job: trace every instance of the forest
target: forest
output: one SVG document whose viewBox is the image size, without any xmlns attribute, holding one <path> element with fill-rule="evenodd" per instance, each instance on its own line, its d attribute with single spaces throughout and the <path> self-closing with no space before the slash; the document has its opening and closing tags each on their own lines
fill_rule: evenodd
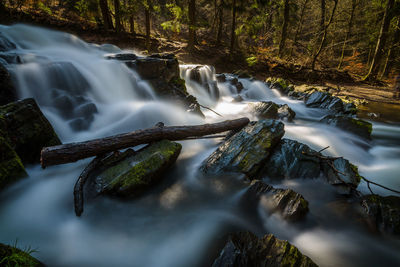
<svg viewBox="0 0 400 267">
<path fill-rule="evenodd" d="M 0 0 L 0 266 L 49 266 L 250 267 L 254 266 L 327 267 L 337 266 L 352 267 L 400 266 L 400 0 L 38 0 Z"/>
</svg>

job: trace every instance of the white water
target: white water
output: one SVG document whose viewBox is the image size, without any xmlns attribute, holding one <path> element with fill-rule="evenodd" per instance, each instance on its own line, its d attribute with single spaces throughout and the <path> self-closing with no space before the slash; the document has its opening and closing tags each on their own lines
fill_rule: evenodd
<svg viewBox="0 0 400 267">
<path fill-rule="evenodd" d="M 34 255 L 50 266 L 199 266 L 213 261 L 207 256 L 216 240 L 232 229 L 248 229 L 260 235 L 271 232 L 292 242 L 321 266 L 394 266 L 400 263 L 399 242 L 383 237 L 374 237 L 342 218 L 337 218 L 329 209 L 329 205 L 338 198 L 330 186 L 315 180 L 292 180 L 276 186 L 293 188 L 310 201 L 310 212 L 305 223 L 291 225 L 260 210 L 261 226 L 245 216 L 238 210 L 237 203 L 244 186 L 235 177 L 202 178 L 197 171 L 198 165 L 218 146 L 215 140 L 182 141 L 183 149 L 176 165 L 166 176 L 163 183 L 140 199 L 127 202 L 105 198 L 98 198 L 85 204 L 85 210 L 81 219 L 74 216 L 72 189 L 77 178 L 90 159 L 42 170 L 39 166 L 28 166 L 29 177 L 0 194 L 0 242 L 12 244 L 17 238 L 19 247 L 30 246 L 39 250 Z M 14 74 L 21 98 L 34 97 L 64 143 L 85 140 L 153 126 L 159 120 L 168 125 L 197 124 L 204 120 L 187 113 L 180 107 L 158 100 L 148 85 L 135 73 L 119 62 L 103 59 L 106 53 L 121 52 L 117 47 L 89 45 L 71 35 L 23 25 L 9 27 L 0 26 L 0 32 L 18 46 L 15 52 L 22 55 L 23 64 L 7 66 Z M 283 97 L 275 90 L 271 90 L 260 81 L 240 80 L 245 88 L 241 94 L 245 102 L 231 103 L 237 92 L 228 83 L 219 83 L 221 99 L 217 102 L 198 85 L 188 80 L 186 72 L 187 66 L 182 66 L 182 73 L 187 82 L 188 91 L 198 97 L 200 104 L 212 106 L 224 119 L 205 109 L 206 123 L 244 116 L 255 119 L 248 109 L 246 101 L 270 100 L 279 103 L 286 103 L 297 112 L 297 120 L 285 125 L 286 137 L 301 141 L 318 150 L 330 146 L 324 153 L 345 157 L 360 167 L 361 174 L 372 180 L 394 188 L 400 188 L 400 146 L 400 126 L 374 123 L 374 141 L 369 144 L 359 144 L 359 138 L 317 122 L 327 111 L 306 108 L 302 102 Z M 93 114 L 92 121 L 86 130 L 73 130 L 69 123 L 80 116 L 76 111 L 82 105 L 81 101 L 96 104 L 98 112 Z M 62 107 L 54 104 L 54 99 L 61 96 L 71 99 L 72 107 Z M 204 82 L 214 82 L 215 78 L 211 68 L 205 68 L 201 71 Z M 375 192 L 385 195 L 389 193 L 374 187 Z M 358 189 L 368 192 L 363 182 Z"/>
</svg>

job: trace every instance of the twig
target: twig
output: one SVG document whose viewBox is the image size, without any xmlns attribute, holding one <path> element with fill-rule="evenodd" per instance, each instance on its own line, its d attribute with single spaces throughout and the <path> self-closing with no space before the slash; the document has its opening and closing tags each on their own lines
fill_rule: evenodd
<svg viewBox="0 0 400 267">
<path fill-rule="evenodd" d="M 320 153 L 325 150 L 329 148 L 331 146 L 328 146 L 318 151 L 318 153 Z"/>
<path fill-rule="evenodd" d="M 200 107 L 207 109 L 211 111 L 221 117 L 223 117 L 223 116 L 212 109 L 203 105 L 199 104 Z"/>
<path fill-rule="evenodd" d="M 185 139 L 182 140 L 191 140 L 202 139 L 206 139 L 221 138 L 226 137 L 226 135 L 212 135 L 210 136 L 205 136 L 193 137 L 189 137 Z"/>
<path fill-rule="evenodd" d="M 373 184 L 380 187 L 393 192 L 400 194 L 400 191 L 395 190 L 382 185 L 371 181 L 363 177 L 361 177 L 362 179 L 368 183 L 368 187 L 369 187 L 369 183 Z M 371 191 L 372 193 L 372 190 Z"/>
</svg>

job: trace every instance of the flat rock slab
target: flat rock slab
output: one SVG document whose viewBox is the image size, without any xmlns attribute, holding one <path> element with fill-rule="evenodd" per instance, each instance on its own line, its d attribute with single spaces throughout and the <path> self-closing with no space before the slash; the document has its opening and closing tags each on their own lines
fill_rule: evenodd
<svg viewBox="0 0 400 267">
<path fill-rule="evenodd" d="M 281 122 L 273 120 L 262 120 L 255 122 L 251 122 L 240 131 L 227 140 L 221 145 L 202 163 L 201 170 L 207 174 L 217 174 L 225 172 L 241 173 L 245 174 L 248 178 L 253 179 L 257 176 L 259 170 L 262 165 L 268 158 L 273 148 L 280 140 L 284 134 L 284 124 Z"/>
<path fill-rule="evenodd" d="M 365 139 L 371 139 L 372 128 L 372 124 L 363 120 L 341 115 L 328 115 L 321 119 L 321 122 L 331 125 L 359 136 Z"/>
<path fill-rule="evenodd" d="M 249 232 L 239 232 L 229 236 L 228 240 L 217 259 L 213 263 L 212 267 L 242 267 L 255 266 L 259 267 L 268 266 L 285 266 L 298 267 L 317 266 L 310 258 L 302 254 L 297 248 L 286 241 L 278 239 L 271 234 L 265 236 L 260 238 Z"/>
</svg>

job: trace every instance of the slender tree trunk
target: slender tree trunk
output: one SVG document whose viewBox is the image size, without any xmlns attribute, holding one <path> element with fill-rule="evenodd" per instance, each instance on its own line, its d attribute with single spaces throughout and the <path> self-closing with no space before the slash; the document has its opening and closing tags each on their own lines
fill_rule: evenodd
<svg viewBox="0 0 400 267">
<path fill-rule="evenodd" d="M 191 50 L 195 49 L 194 48 L 195 43 L 196 39 L 196 5 L 195 0 L 189 0 L 189 4 L 188 8 L 189 12 L 189 33 L 188 48 Z"/>
<path fill-rule="evenodd" d="M 319 36 L 323 35 L 323 33 L 325 28 L 325 24 L 326 18 L 325 20 L 326 8 L 326 1 L 324 0 L 320 0 L 320 5 L 321 3 L 320 10 L 321 14 L 320 25 L 320 30 L 318 34 L 318 39 L 319 41 Z"/>
<path fill-rule="evenodd" d="M 230 53 L 233 53 L 235 42 L 235 38 L 236 32 L 235 34 L 236 26 L 236 15 L 237 9 L 236 4 L 236 0 L 233 0 L 232 13 L 231 35 L 230 46 Z"/>
<path fill-rule="evenodd" d="M 221 0 L 218 7 L 218 13 L 217 11 L 218 21 L 218 27 L 217 32 L 216 43 L 218 46 L 221 42 L 223 26 L 223 0 Z"/>
<path fill-rule="evenodd" d="M 300 18 L 296 31 L 294 39 L 294 45 L 296 45 L 298 40 L 298 37 L 300 33 L 302 30 L 304 15 L 306 8 L 307 4 L 309 0 L 305 0 L 302 7 L 301 11 Z M 292 46 L 290 53 L 290 57 L 292 57 L 293 53 L 293 51 L 294 47 Z"/>
<path fill-rule="evenodd" d="M 334 6 L 331 14 L 330 19 L 328 23 L 324 28 L 322 39 L 319 47 L 313 58 L 311 66 L 312 70 L 316 69 L 315 68 L 315 64 L 317 60 L 318 57 L 322 51 L 325 45 L 326 40 L 329 26 L 330 26 L 333 20 L 334 16 L 337 6 L 338 0 L 334 0 Z"/>
<path fill-rule="evenodd" d="M 344 58 L 347 42 L 350 37 L 353 25 L 354 15 L 357 4 L 357 0 L 352 0 L 352 6 L 351 13 L 348 25 L 348 27 L 346 35 L 342 48 L 341 55 L 338 67 L 337 67 L 339 71 L 341 69 Z"/>
<path fill-rule="evenodd" d="M 380 78 L 387 77 L 390 72 L 391 72 L 393 64 L 396 61 L 394 60 L 398 60 L 396 51 L 396 47 L 399 43 L 400 39 L 400 17 L 398 17 L 396 25 L 396 29 L 394 34 L 391 47 L 389 48 L 387 58 L 384 69 L 382 73 L 382 77 Z"/>
<path fill-rule="evenodd" d="M 290 6 L 289 5 L 289 0 L 285 0 L 284 3 L 284 12 L 282 28 L 281 35 L 281 39 L 279 45 L 279 57 L 281 57 L 283 56 L 283 52 L 285 48 L 285 46 L 287 35 L 287 31 L 289 19 Z"/>
<path fill-rule="evenodd" d="M 369 70 L 367 75 L 363 78 L 365 79 L 363 80 L 376 79 L 379 69 L 382 58 L 386 43 L 389 28 L 391 19 L 390 12 L 393 7 L 394 3 L 394 0 L 387 0 L 386 8 L 385 11 L 381 26 L 380 33 L 377 42 L 374 55 L 372 59 L 372 62 Z"/>
<path fill-rule="evenodd" d="M 131 32 L 134 36 L 135 34 L 135 28 L 134 17 L 132 14 L 129 19 L 130 29 L 130 34 Z"/>
<path fill-rule="evenodd" d="M 121 32 L 121 24 L 120 7 L 120 1 L 118 0 L 114 0 L 115 17 L 115 28 L 117 33 Z"/>
<path fill-rule="evenodd" d="M 145 18 L 146 36 L 146 48 L 149 53 L 150 50 L 150 26 L 151 28 L 150 19 L 150 7 L 146 7 L 145 10 Z"/>
<path fill-rule="evenodd" d="M 103 20 L 105 29 L 108 30 L 114 29 L 113 28 L 113 26 L 111 17 L 110 12 L 108 6 L 107 0 L 99 0 L 99 4 L 102 15 Z"/>
</svg>

